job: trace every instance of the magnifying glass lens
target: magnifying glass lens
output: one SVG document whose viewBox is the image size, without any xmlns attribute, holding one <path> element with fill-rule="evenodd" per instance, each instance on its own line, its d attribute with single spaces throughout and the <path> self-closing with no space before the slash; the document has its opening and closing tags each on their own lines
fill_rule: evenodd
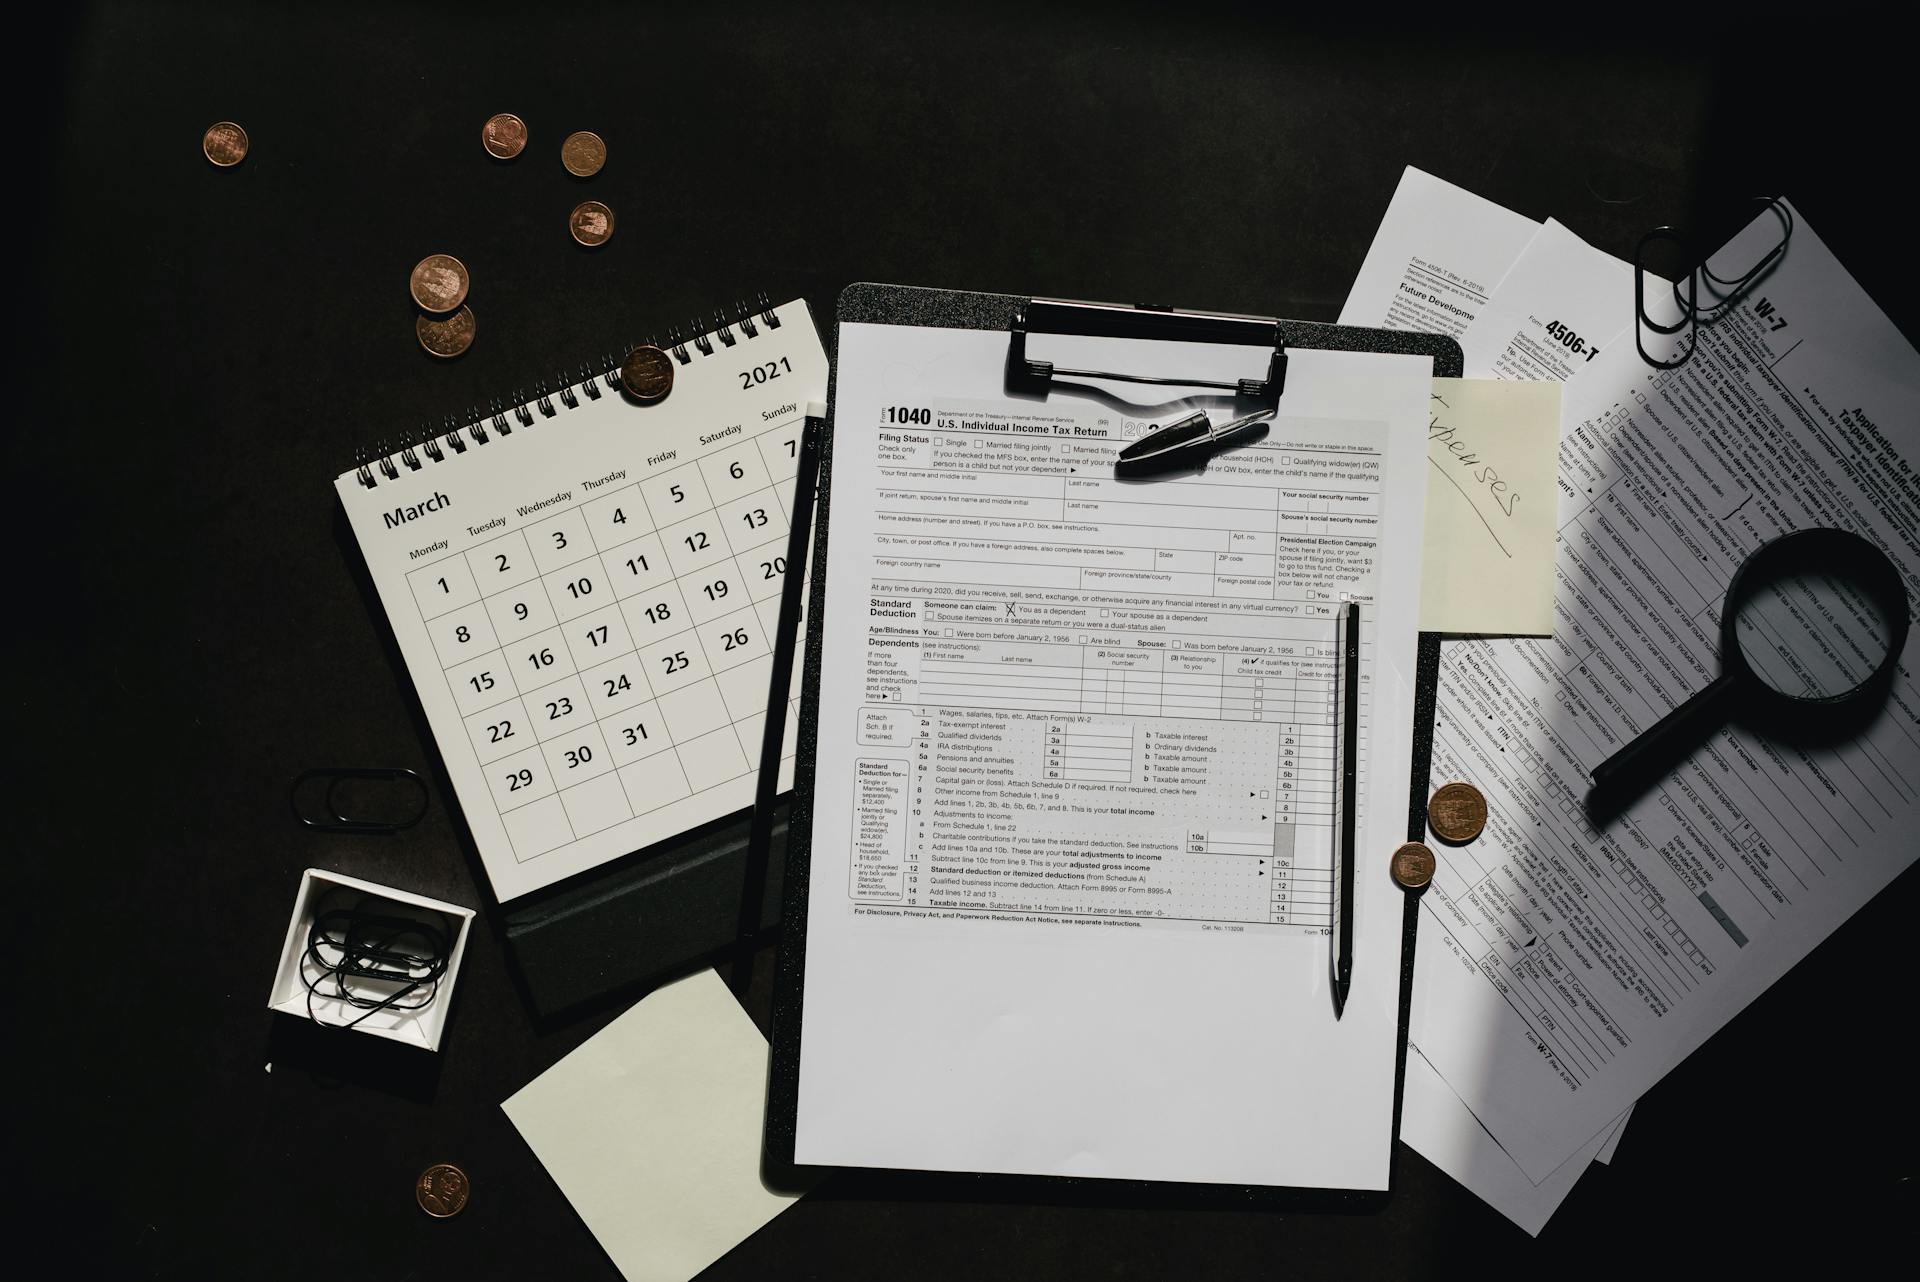
<svg viewBox="0 0 1920 1282">
<path fill-rule="evenodd" d="M 1785 697 L 1803 700 L 1824 700 L 1842 696 L 1868 681 L 1887 655 L 1892 631 L 1881 604 L 1845 563 L 1829 567 L 1788 569 L 1759 583 L 1736 606 L 1735 627 L 1742 658 L 1763 683 Z"/>
</svg>

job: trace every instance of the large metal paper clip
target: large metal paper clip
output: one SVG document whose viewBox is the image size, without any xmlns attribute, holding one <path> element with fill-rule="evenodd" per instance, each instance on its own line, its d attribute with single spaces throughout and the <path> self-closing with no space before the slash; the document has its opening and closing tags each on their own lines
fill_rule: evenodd
<svg viewBox="0 0 1920 1282">
<path fill-rule="evenodd" d="M 305 826 L 322 831 L 373 834 L 386 834 L 401 831 L 419 822 L 428 810 L 430 797 L 425 781 L 412 769 L 385 767 L 334 767 L 307 770 L 296 777 L 290 786 L 290 804 L 296 818 Z M 399 790 L 407 797 L 412 813 L 402 810 L 397 818 L 350 817 L 342 813 L 336 794 L 342 783 L 350 780 L 404 781 L 412 787 Z M 320 804 L 320 817 L 316 817 L 309 807 L 316 798 Z M 323 789 L 317 785 L 320 780 L 326 781 Z"/>
</svg>

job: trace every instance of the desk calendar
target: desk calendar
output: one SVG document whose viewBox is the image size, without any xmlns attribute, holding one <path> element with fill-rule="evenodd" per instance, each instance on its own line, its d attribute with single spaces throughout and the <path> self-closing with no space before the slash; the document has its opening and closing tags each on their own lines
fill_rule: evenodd
<svg viewBox="0 0 1920 1282">
<path fill-rule="evenodd" d="M 753 799 L 804 406 L 825 397 L 828 364 L 804 301 L 749 314 L 673 348 L 675 383 L 664 402 L 640 406 L 620 394 L 617 373 L 600 373 L 364 463 L 336 483 L 496 893 L 503 902 L 748 806 Z M 780 780 L 788 788 L 792 769 L 791 728 Z"/>
</svg>

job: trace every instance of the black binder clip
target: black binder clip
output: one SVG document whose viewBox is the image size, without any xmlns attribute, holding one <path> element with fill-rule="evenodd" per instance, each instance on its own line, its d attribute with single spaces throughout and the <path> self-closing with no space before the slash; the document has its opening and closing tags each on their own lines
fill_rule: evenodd
<svg viewBox="0 0 1920 1282">
<path fill-rule="evenodd" d="M 1658 321 L 1647 312 L 1646 295 L 1648 249 L 1663 243 L 1673 245 L 1681 254 L 1680 262 L 1691 256 L 1687 239 L 1673 226 L 1654 227 L 1641 238 L 1635 250 L 1635 334 L 1637 351 L 1646 364 L 1660 370 L 1677 369 L 1688 361 L 1697 346 L 1699 324 L 1711 324 L 1744 296 L 1785 254 L 1794 229 L 1793 215 L 1782 196 L 1754 198 L 1778 219 L 1782 229 L 1778 241 L 1741 276 L 1724 278 L 1706 266 L 1711 255 L 1705 255 L 1688 272 L 1673 272 L 1672 296 L 1680 318 L 1670 323 Z M 1688 339 L 1685 349 L 1673 359 L 1660 360 L 1648 351 L 1644 337 L 1647 329 L 1668 337 L 1686 330 Z M 1698 301 L 1703 289 L 1715 299 L 1704 307 Z"/>
<path fill-rule="evenodd" d="M 1269 409 L 1276 408 L 1284 387 L 1287 359 L 1277 318 L 1198 313 L 1157 306 L 1126 306 L 1032 298 L 1011 321 L 1005 383 L 1008 395 L 1044 399 L 1056 385 L 1067 391 L 1070 385 L 1056 384 L 1056 378 L 1093 379 L 1143 384 L 1215 388 Z M 1243 378 L 1231 383 L 1179 376 L 1167 377 L 1108 371 L 1058 368 L 1051 362 L 1027 358 L 1028 333 L 1270 346 L 1272 350 L 1265 378 Z M 1099 396 L 1097 389 L 1075 387 L 1075 394 Z"/>
<path fill-rule="evenodd" d="M 411 827 L 424 817 L 431 800 L 424 779 L 411 769 L 401 768 L 349 767 L 310 769 L 295 777 L 290 787 L 290 803 L 294 816 L 305 826 L 321 831 L 370 834 L 391 834 Z M 336 799 L 336 789 L 346 780 L 408 781 L 417 791 L 417 807 L 408 815 L 395 820 L 354 818 L 342 814 Z M 302 806 L 302 794 L 309 782 L 322 779 L 328 781 L 319 798 L 324 809 L 324 818 L 311 817 Z"/>
</svg>

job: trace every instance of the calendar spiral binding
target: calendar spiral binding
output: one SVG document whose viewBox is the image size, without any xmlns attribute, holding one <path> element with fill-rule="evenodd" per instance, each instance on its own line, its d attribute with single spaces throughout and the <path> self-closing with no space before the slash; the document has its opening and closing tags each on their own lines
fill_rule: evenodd
<svg viewBox="0 0 1920 1282">
<path fill-rule="evenodd" d="M 599 400 L 607 392 L 620 392 L 620 365 L 631 344 L 568 375 L 513 392 L 461 415 L 450 415 L 439 424 L 406 438 L 377 440 L 356 459 L 353 469 L 363 487 L 376 488 L 379 476 L 397 481 L 403 468 L 419 472 L 427 462 L 437 463 L 515 431 L 515 427 L 532 428 L 538 420 L 558 417 L 561 408 L 578 409 L 582 393 L 587 400 Z M 709 318 L 695 316 L 685 325 L 668 329 L 663 338 L 647 337 L 641 343 L 667 350 L 681 366 L 759 336 L 761 326 L 773 331 L 782 324 L 765 292 Z"/>
</svg>

